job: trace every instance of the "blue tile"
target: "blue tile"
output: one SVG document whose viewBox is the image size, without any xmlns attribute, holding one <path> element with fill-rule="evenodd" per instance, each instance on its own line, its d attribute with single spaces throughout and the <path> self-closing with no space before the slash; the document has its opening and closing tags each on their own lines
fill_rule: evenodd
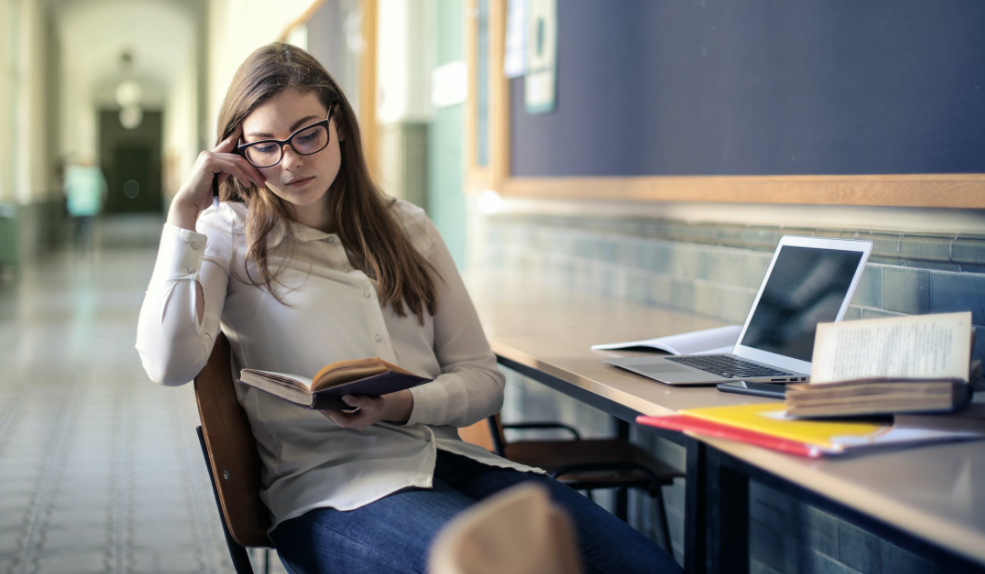
<svg viewBox="0 0 985 574">
<path fill-rule="evenodd" d="M 818 228 L 815 233 L 816 237 L 832 238 L 841 239 L 853 239 L 857 234 L 855 230 L 832 228 Z"/>
<path fill-rule="evenodd" d="M 730 248 L 723 248 L 709 252 L 708 259 L 709 259 L 706 278 L 712 281 L 726 284 L 758 289 L 769 265 L 770 257 L 761 252 Z"/>
<path fill-rule="evenodd" d="M 862 319 L 861 312 L 861 308 L 850 304 L 843 318 L 844 321 L 857 320 Z"/>
<path fill-rule="evenodd" d="M 638 302 L 645 302 L 648 294 L 648 289 L 649 281 L 647 275 L 639 272 L 629 271 L 627 278 L 627 296 L 630 300 Z"/>
<path fill-rule="evenodd" d="M 817 231 L 815 228 L 797 227 L 780 227 L 778 231 L 781 239 L 786 236 L 814 237 Z"/>
<path fill-rule="evenodd" d="M 670 243 L 662 241 L 655 241 L 648 247 L 646 256 L 647 260 L 645 268 L 650 271 L 660 273 L 669 274 L 673 255 L 673 251 Z"/>
<path fill-rule="evenodd" d="M 960 272 L 960 264 L 943 261 L 917 260 L 905 260 L 904 263 L 906 268 L 919 269 L 924 269 L 934 271 L 941 271 Z"/>
<path fill-rule="evenodd" d="M 595 250 L 595 258 L 602 261 L 609 262 L 615 262 L 617 251 L 617 245 L 615 240 L 609 237 L 597 239 L 597 247 Z"/>
<path fill-rule="evenodd" d="M 934 565 L 886 541 L 880 541 L 880 553 L 881 569 L 883 573 L 890 574 L 945 574 L 945 570 Z"/>
<path fill-rule="evenodd" d="M 900 234 L 876 232 L 859 232 L 856 237 L 858 240 L 868 240 L 873 242 L 873 248 L 871 252 L 871 257 L 895 259 L 899 259 L 899 246 L 901 238 Z"/>
<path fill-rule="evenodd" d="M 775 571 L 786 572 L 787 557 L 787 550 L 782 532 L 774 530 L 763 524 L 756 521 L 750 521 L 749 536 L 749 550 L 750 560 L 760 563 Z"/>
<path fill-rule="evenodd" d="M 801 554 L 799 564 L 799 574 L 859 574 L 861 573 L 839 562 L 831 557 L 815 551 L 804 549 Z M 865 574 L 869 574 L 869 571 L 861 571 Z"/>
<path fill-rule="evenodd" d="M 721 297 L 721 308 L 720 317 L 724 320 L 738 324 L 742 324 L 748 315 L 750 309 L 755 298 L 756 292 L 751 290 L 727 289 L 723 289 Z"/>
<path fill-rule="evenodd" d="M 975 235 L 960 234 L 954 241 L 951 247 L 951 261 L 958 263 L 985 264 L 985 236 Z"/>
<path fill-rule="evenodd" d="M 883 265 L 867 264 L 863 272 L 852 298 L 851 303 L 853 305 L 876 308 L 882 308 L 883 302 Z"/>
<path fill-rule="evenodd" d="M 713 228 L 713 236 L 719 244 L 733 246 L 745 246 L 746 225 L 720 224 L 716 224 Z"/>
<path fill-rule="evenodd" d="M 671 305 L 672 293 L 671 280 L 666 276 L 657 275 L 650 278 L 647 300 L 647 303 L 667 306 Z"/>
<path fill-rule="evenodd" d="M 707 262 L 699 261 L 701 249 L 693 245 L 677 243 L 673 245 L 668 261 L 669 265 L 669 272 L 676 277 L 683 279 L 693 279 L 697 278 L 699 269 L 703 265 L 707 266 Z"/>
<path fill-rule="evenodd" d="M 782 573 L 769 567 L 764 564 L 753 559 L 750 561 L 749 574 L 780 574 Z"/>
<path fill-rule="evenodd" d="M 975 345 L 972 354 L 972 359 L 982 360 L 985 364 L 985 326 L 975 325 Z"/>
<path fill-rule="evenodd" d="M 712 317 L 719 317 L 722 312 L 722 306 L 723 290 L 708 283 L 704 282 L 694 284 L 693 289 L 693 312 Z"/>
<path fill-rule="evenodd" d="M 801 514 L 801 542 L 805 547 L 829 556 L 837 556 L 838 548 L 838 521 L 832 516 L 808 506 L 803 506 Z"/>
<path fill-rule="evenodd" d="M 639 260 L 640 240 L 632 238 L 622 238 L 616 241 L 616 257 L 611 262 L 627 267 L 636 267 Z"/>
<path fill-rule="evenodd" d="M 686 311 L 690 312 L 694 310 L 695 296 L 693 282 L 678 280 L 672 280 L 670 284 L 670 298 L 669 302 L 670 306 Z"/>
<path fill-rule="evenodd" d="M 904 313 L 889 312 L 885 311 L 866 308 L 861 308 L 861 319 L 865 320 L 870 319 L 905 316 Z"/>
<path fill-rule="evenodd" d="M 755 226 L 750 226 L 745 229 L 743 236 L 743 245 L 752 249 L 773 251 L 778 243 L 779 239 L 779 232 L 775 227 Z"/>
<path fill-rule="evenodd" d="M 930 273 L 930 310 L 935 313 L 944 312 L 971 311 L 973 315 L 973 322 L 977 324 L 985 324 L 985 275 L 968 273 Z"/>
<path fill-rule="evenodd" d="M 899 244 L 899 256 L 905 260 L 927 260 L 945 262 L 950 262 L 950 248 L 954 235 L 947 236 L 941 235 L 908 235 L 901 236 Z"/>
<path fill-rule="evenodd" d="M 838 561 L 860 572 L 880 572 L 880 540 L 868 532 L 844 522 L 838 522 Z"/>
<path fill-rule="evenodd" d="M 981 264 L 977 264 L 961 263 L 958 270 L 962 272 L 976 273 L 981 274 L 985 274 L 985 265 Z"/>
<path fill-rule="evenodd" d="M 914 270 L 900 267 L 886 266 L 883 271 L 883 308 L 888 311 L 912 314 L 928 313 L 930 309 L 930 272 L 925 270 Z"/>
</svg>

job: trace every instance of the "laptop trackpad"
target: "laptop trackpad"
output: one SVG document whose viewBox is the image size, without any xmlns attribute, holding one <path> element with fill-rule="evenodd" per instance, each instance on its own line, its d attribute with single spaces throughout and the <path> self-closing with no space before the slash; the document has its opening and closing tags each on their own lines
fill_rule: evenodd
<svg viewBox="0 0 985 574">
<path fill-rule="evenodd" d="M 663 356 L 656 357 L 650 356 L 643 356 L 639 357 L 624 357 L 604 359 L 607 363 L 639 373 L 656 374 L 685 373 L 694 373 L 699 372 L 694 369 L 668 360 Z"/>
<path fill-rule="evenodd" d="M 649 374 L 662 374 L 688 372 L 694 372 L 694 369 L 671 362 L 667 361 L 664 361 L 650 365 L 638 365 L 634 367 L 636 370 L 648 373 Z"/>
</svg>

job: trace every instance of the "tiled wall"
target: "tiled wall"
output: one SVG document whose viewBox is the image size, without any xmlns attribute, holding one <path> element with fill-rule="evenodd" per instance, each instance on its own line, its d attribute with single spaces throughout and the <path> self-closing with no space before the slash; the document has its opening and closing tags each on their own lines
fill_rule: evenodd
<svg viewBox="0 0 985 574">
<path fill-rule="evenodd" d="M 985 235 L 908 233 L 857 229 L 763 227 L 728 224 L 694 224 L 660 219 L 510 214 L 491 217 L 487 223 L 486 266 L 536 273 L 546 281 L 739 323 L 745 319 L 781 235 L 870 239 L 874 248 L 845 319 L 971 310 L 977 333 L 974 357 L 985 358 Z M 850 573 L 941 572 L 912 555 L 857 528 L 756 484 L 750 493 L 752 573 Z M 590 436 L 603 436 L 611 432 L 610 421 L 604 414 L 510 372 L 504 420 L 560 420 L 576 425 Z M 682 481 L 665 490 L 675 556 L 682 562 L 683 540 L 684 486 Z M 630 521 L 637 528 L 659 541 L 659 523 L 648 498 L 632 495 Z M 634 428 L 634 439 L 683 469 L 685 453 L 682 448 Z"/>
<path fill-rule="evenodd" d="M 727 224 L 688 224 L 676 221 L 647 219 L 512 215 L 492 218 L 489 224 L 487 265 L 536 273 L 545 280 L 656 305 L 663 305 L 735 323 L 743 323 L 781 235 L 795 235 L 873 240 L 874 248 L 846 316 L 846 320 L 908 314 L 971 310 L 977 331 L 975 358 L 985 358 L 985 247 L 985 235 L 959 234 L 944 235 L 900 233 L 854 229 L 773 228 Z"/>
</svg>

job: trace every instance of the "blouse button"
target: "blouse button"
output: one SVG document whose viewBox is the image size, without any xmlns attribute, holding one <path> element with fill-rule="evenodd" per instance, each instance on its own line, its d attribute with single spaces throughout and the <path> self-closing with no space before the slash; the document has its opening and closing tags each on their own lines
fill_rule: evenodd
<svg viewBox="0 0 985 574">
<path fill-rule="evenodd" d="M 334 243 L 334 237 L 330 236 L 327 239 L 328 242 L 330 243 Z"/>
<path fill-rule="evenodd" d="M 190 266 L 186 268 L 187 273 L 193 273 L 194 271 L 194 267 Z"/>
<path fill-rule="evenodd" d="M 197 241 L 193 241 L 190 245 L 193 250 L 198 250 L 199 248 L 199 244 Z"/>
<path fill-rule="evenodd" d="M 370 291 L 365 291 L 364 293 L 364 297 L 369 298 L 371 297 L 371 295 Z"/>
<path fill-rule="evenodd" d="M 382 335 L 378 334 L 375 337 L 376 342 L 382 342 L 383 338 Z"/>
</svg>

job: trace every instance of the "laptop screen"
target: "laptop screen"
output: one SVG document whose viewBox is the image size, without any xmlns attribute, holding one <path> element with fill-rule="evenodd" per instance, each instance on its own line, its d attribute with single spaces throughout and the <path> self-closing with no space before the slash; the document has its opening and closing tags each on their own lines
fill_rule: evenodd
<svg viewBox="0 0 985 574">
<path fill-rule="evenodd" d="M 759 301 L 741 342 L 742 345 L 804 361 L 811 362 L 817 323 L 834 321 L 850 287 L 863 252 L 783 245 L 778 255 Z"/>
</svg>

